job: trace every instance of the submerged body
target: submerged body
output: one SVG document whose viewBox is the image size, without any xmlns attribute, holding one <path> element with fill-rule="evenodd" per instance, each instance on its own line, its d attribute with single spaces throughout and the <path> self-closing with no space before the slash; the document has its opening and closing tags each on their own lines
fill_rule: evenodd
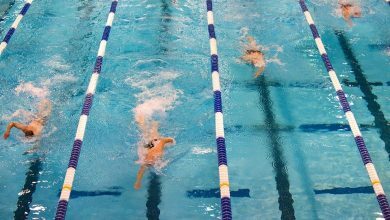
<svg viewBox="0 0 390 220">
<path fill-rule="evenodd" d="M 141 185 L 142 178 L 144 173 L 148 167 L 155 165 L 156 162 L 161 160 L 164 154 L 164 150 L 166 146 L 166 144 L 175 142 L 173 138 L 165 137 L 160 137 L 158 130 L 158 123 L 153 120 L 151 127 L 148 126 L 145 121 L 144 116 L 136 118 L 136 122 L 137 122 L 142 132 L 143 138 L 144 140 L 151 140 L 143 146 L 146 150 L 143 161 L 141 162 L 141 166 L 137 174 L 136 181 L 133 188 L 138 189 L 142 186 Z"/>
<path fill-rule="evenodd" d="M 44 99 L 39 103 L 38 108 L 38 112 L 35 117 L 30 123 L 26 125 L 22 123 L 17 122 L 13 122 L 9 123 L 4 134 L 4 139 L 7 139 L 9 136 L 12 128 L 14 127 L 20 130 L 24 133 L 26 137 L 37 136 L 41 135 L 42 130 L 51 112 L 51 103 L 48 99 Z"/>
<path fill-rule="evenodd" d="M 356 18 L 361 17 L 361 8 L 358 6 L 351 3 L 348 3 L 344 1 L 339 1 L 339 2 L 341 13 L 345 21 L 351 26 L 352 26 L 352 23 L 351 18 Z"/>
<path fill-rule="evenodd" d="M 262 74 L 265 68 L 266 64 L 263 52 L 261 51 L 259 46 L 256 43 L 256 42 L 253 37 L 247 36 L 248 44 L 246 45 L 245 54 L 240 58 L 243 60 L 248 63 L 250 63 L 257 68 L 258 68 L 254 75 L 255 79 L 256 78 Z"/>
</svg>

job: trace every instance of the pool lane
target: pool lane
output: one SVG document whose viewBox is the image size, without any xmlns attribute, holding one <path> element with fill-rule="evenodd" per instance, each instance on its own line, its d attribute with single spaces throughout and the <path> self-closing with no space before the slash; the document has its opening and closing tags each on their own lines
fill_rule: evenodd
<svg viewBox="0 0 390 220">
<path fill-rule="evenodd" d="M 344 32 L 340 30 L 334 30 L 335 35 L 336 35 L 346 60 L 351 68 L 353 74 L 358 85 L 360 89 L 364 95 L 363 98 L 367 103 L 367 107 L 370 112 L 374 117 L 374 122 L 375 126 L 379 131 L 380 137 L 385 144 L 385 149 L 388 154 L 388 158 L 390 161 L 390 125 L 386 119 L 380 105 L 377 101 L 378 97 L 374 94 L 372 90 L 372 86 L 368 80 L 355 55 L 353 51 L 350 43 L 346 37 Z"/>
<path fill-rule="evenodd" d="M 282 143 L 280 142 L 281 138 L 279 134 L 279 126 L 275 120 L 275 116 L 272 109 L 272 101 L 270 96 L 270 92 L 268 88 L 266 79 L 265 79 L 264 75 L 258 78 L 258 85 L 259 97 L 260 105 L 265 115 L 264 124 L 265 122 L 267 135 L 270 141 L 271 149 L 272 162 L 275 174 L 276 188 L 278 192 L 279 196 L 278 200 L 279 204 L 279 209 L 281 212 L 281 219 L 295 219 L 295 213 L 293 205 L 294 201 L 290 192 L 290 184 L 287 171 L 287 166 L 284 155 Z"/>
</svg>

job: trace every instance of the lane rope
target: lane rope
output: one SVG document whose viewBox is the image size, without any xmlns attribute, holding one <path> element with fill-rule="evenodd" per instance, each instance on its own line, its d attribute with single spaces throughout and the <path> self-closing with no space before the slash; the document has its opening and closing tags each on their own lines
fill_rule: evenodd
<svg viewBox="0 0 390 220">
<path fill-rule="evenodd" d="M 219 175 L 220 186 L 221 204 L 221 215 L 223 220 L 228 220 L 232 219 L 231 203 L 230 196 L 230 192 L 227 161 L 226 148 L 224 134 L 224 125 L 222 107 L 221 89 L 220 82 L 218 63 L 217 44 L 214 25 L 214 20 L 212 8 L 212 0 L 206 0 L 207 8 L 207 15 L 209 38 L 210 43 L 211 63 L 212 82 L 213 86 L 214 98 L 215 123 L 216 135 L 216 142 L 218 155 Z"/>
<path fill-rule="evenodd" d="M 66 172 L 65 178 L 57 208 L 55 219 L 58 220 L 64 220 L 66 213 L 71 191 L 73 186 L 73 182 L 78 161 L 80 154 L 84 136 L 85 130 L 90 109 L 92 105 L 93 98 L 97 84 L 99 75 L 101 71 L 102 64 L 105 53 L 107 43 L 117 7 L 118 0 L 113 0 L 111 4 L 110 12 L 109 12 L 106 24 L 100 44 L 92 76 L 91 76 L 82 110 L 77 129 L 73 146 L 67 171 Z"/>
<path fill-rule="evenodd" d="M 355 142 L 357 146 L 363 162 L 365 166 L 373 188 L 378 202 L 383 215 L 386 220 L 390 220 L 390 207 L 384 191 L 371 158 L 368 151 L 365 143 L 355 118 L 352 112 L 349 104 L 337 76 L 329 59 L 317 29 L 311 16 L 310 12 L 309 12 L 304 0 L 300 0 L 299 2 L 303 12 L 309 25 L 316 44 L 325 66 L 327 70 L 333 85 L 335 89 L 340 103 L 342 107 L 351 129 L 354 136 Z"/>
<path fill-rule="evenodd" d="M 31 5 L 33 0 L 26 0 L 24 5 L 22 9 L 16 18 L 5 36 L 0 44 L 0 55 L 1 55 L 7 46 L 16 29 L 23 18 L 27 12 Z"/>
</svg>

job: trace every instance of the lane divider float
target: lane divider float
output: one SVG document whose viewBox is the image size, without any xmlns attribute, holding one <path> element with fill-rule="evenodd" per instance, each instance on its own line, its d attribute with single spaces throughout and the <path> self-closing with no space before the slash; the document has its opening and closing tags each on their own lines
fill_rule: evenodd
<svg viewBox="0 0 390 220">
<path fill-rule="evenodd" d="M 221 212 L 222 220 L 228 220 L 232 219 L 231 203 L 230 198 L 230 191 L 228 173 L 227 159 L 224 132 L 224 125 L 222 107 L 222 102 L 220 81 L 218 63 L 217 44 L 215 32 L 213 12 L 212 9 L 212 0 L 206 0 L 207 8 L 207 16 L 209 37 L 211 58 L 211 65 L 212 81 L 214 96 L 215 123 L 216 131 L 216 142 L 218 155 L 219 175 L 220 186 L 221 202 Z"/>
<path fill-rule="evenodd" d="M 27 12 L 31 5 L 33 0 L 26 0 L 24 5 L 22 9 L 18 15 L 5 36 L 0 44 L 0 55 L 1 55 L 7 46 L 16 29 L 23 18 Z"/>
</svg>

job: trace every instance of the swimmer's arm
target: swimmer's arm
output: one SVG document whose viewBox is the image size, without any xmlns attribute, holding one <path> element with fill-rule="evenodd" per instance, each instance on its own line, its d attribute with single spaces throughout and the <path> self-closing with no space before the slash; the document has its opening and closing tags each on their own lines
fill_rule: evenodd
<svg viewBox="0 0 390 220">
<path fill-rule="evenodd" d="M 24 132 L 26 130 L 27 126 L 21 123 L 16 122 L 13 122 L 9 123 L 4 134 L 4 139 L 7 139 L 9 137 L 11 129 L 14 127 L 23 131 Z"/>
<path fill-rule="evenodd" d="M 263 66 L 259 68 L 256 72 L 254 76 L 254 78 L 256 78 L 261 75 L 265 68 L 264 66 Z"/>
<path fill-rule="evenodd" d="M 134 187 L 136 190 L 140 189 L 141 185 L 142 178 L 145 171 L 147 167 L 145 165 L 141 165 L 141 166 L 137 174 L 137 178 L 135 184 L 134 183 Z"/>
</svg>

